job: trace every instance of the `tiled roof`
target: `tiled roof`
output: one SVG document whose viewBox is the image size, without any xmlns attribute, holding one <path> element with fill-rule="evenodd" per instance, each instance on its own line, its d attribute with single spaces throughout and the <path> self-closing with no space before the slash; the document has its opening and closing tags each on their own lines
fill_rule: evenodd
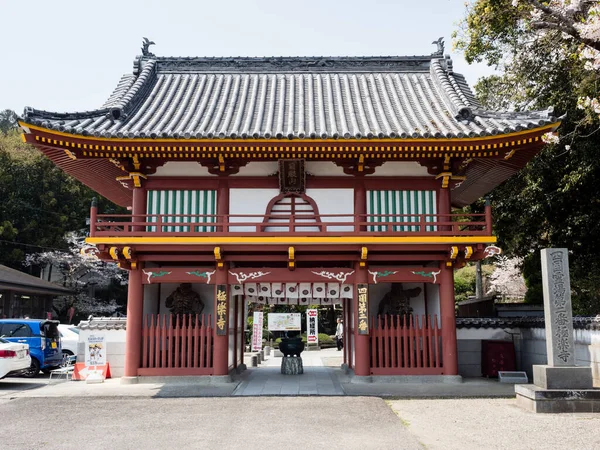
<svg viewBox="0 0 600 450">
<path fill-rule="evenodd" d="M 136 59 L 133 73 L 122 77 L 117 87 L 102 108 L 88 112 L 56 113 L 26 108 L 23 119 L 27 123 L 76 135 L 112 138 L 256 139 L 462 138 L 503 134 L 537 127 L 556 122 L 551 111 L 519 113 L 502 113 L 486 111 L 478 104 L 463 76 L 452 72 L 452 61 L 439 55 L 402 57 L 242 58 L 165 58 L 149 54 Z"/>
<path fill-rule="evenodd" d="M 456 324 L 457 328 L 504 328 L 508 327 L 513 328 L 545 328 L 545 321 L 543 317 L 519 317 L 507 318 L 494 317 L 490 318 L 456 318 Z M 573 325 L 574 329 L 591 329 L 596 330 L 600 329 L 600 316 L 594 317 L 573 317 Z"/>
<path fill-rule="evenodd" d="M 73 291 L 45 280 L 11 268 L 0 264 L 0 290 L 11 290 L 24 293 L 29 292 L 33 292 L 48 295 L 68 295 L 73 293 Z"/>
<path fill-rule="evenodd" d="M 78 326 L 82 330 L 126 330 L 126 317 L 96 317 L 90 316 L 87 320 L 81 321 Z"/>
</svg>

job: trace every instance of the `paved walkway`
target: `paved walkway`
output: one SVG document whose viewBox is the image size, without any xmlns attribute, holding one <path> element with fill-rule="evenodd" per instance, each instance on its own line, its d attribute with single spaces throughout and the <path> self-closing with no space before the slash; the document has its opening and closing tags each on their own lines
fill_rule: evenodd
<svg viewBox="0 0 600 450">
<path fill-rule="evenodd" d="M 271 356 L 257 368 L 251 368 L 239 375 L 235 376 L 232 383 L 215 383 L 208 377 L 179 377 L 152 383 L 148 382 L 130 385 L 121 384 L 119 379 L 109 379 L 101 384 L 88 384 L 78 381 L 61 382 L 49 384 L 47 377 L 42 376 L 34 379 L 11 377 L 0 380 L 0 400 L 23 397 L 208 397 L 275 395 L 371 396 L 391 399 L 410 398 L 481 398 L 499 397 L 514 398 L 514 386 L 487 379 L 465 379 L 463 383 L 453 384 L 419 382 L 418 378 L 411 382 L 387 383 L 378 382 L 357 384 L 339 368 L 342 361 L 341 353 L 332 348 L 318 351 L 307 351 L 302 354 L 305 371 L 303 375 L 292 376 L 280 374 L 281 358 Z M 250 366 L 249 358 L 245 363 Z"/>
<path fill-rule="evenodd" d="M 311 449 L 373 449 L 416 450 L 422 447 L 383 400 L 375 398 L 319 397 L 234 397 L 228 398 L 26 398 L 0 401 L 0 449 L 5 450 L 38 449 L 51 450 L 114 449 L 120 450 L 187 449 Z"/>
<path fill-rule="evenodd" d="M 341 385 L 332 368 L 324 366 L 323 358 L 330 360 L 334 358 L 341 360 L 341 356 L 336 358 L 334 349 L 327 349 L 319 351 L 307 351 L 302 353 L 304 375 L 283 375 L 280 371 L 282 357 L 275 357 L 272 352 L 258 368 L 250 368 L 240 377 L 241 381 L 233 395 L 238 396 L 279 395 L 291 396 L 306 395 L 321 395 L 326 396 L 345 395 Z"/>
</svg>

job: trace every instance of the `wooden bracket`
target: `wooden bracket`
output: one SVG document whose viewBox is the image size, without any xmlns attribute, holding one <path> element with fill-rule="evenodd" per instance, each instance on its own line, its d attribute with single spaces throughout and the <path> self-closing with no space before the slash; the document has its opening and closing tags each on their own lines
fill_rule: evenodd
<svg viewBox="0 0 600 450">
<path fill-rule="evenodd" d="M 294 270 L 296 266 L 295 263 L 295 248 L 291 246 L 288 249 L 288 269 L 290 270 Z"/>
<path fill-rule="evenodd" d="M 368 252 L 368 248 L 366 247 L 362 247 L 361 250 L 361 254 L 360 267 L 366 267 Z"/>
<path fill-rule="evenodd" d="M 110 255 L 112 259 L 116 261 L 118 260 L 120 255 L 120 251 L 118 247 L 110 247 L 109 252 Z"/>
<path fill-rule="evenodd" d="M 455 260 L 458 256 L 458 248 L 457 246 L 453 246 L 451 247 L 450 258 L 451 260 Z"/>
<path fill-rule="evenodd" d="M 466 246 L 465 251 L 465 259 L 470 259 L 473 254 L 473 247 L 471 246 Z"/>
<path fill-rule="evenodd" d="M 215 247 L 214 250 L 214 254 L 216 262 L 217 268 L 223 268 L 224 266 L 221 249 L 220 247 Z"/>
<path fill-rule="evenodd" d="M 122 253 L 124 257 L 128 260 L 132 260 L 133 256 L 134 256 L 134 252 L 132 248 L 128 246 L 127 246 L 123 248 Z"/>
<path fill-rule="evenodd" d="M 451 171 L 450 173 L 449 171 L 447 172 L 443 172 L 439 174 L 434 178 L 437 179 L 442 179 L 442 188 L 445 189 L 449 187 L 450 181 L 458 182 L 460 183 L 466 179 L 466 177 L 465 176 L 461 176 L 453 175 Z"/>
<path fill-rule="evenodd" d="M 138 188 L 142 186 L 142 179 L 147 179 L 146 175 L 139 172 L 130 172 L 129 175 L 116 177 L 116 180 L 121 183 L 125 187 L 130 189 L 134 187 Z M 130 184 L 133 183 L 133 186 Z"/>
</svg>

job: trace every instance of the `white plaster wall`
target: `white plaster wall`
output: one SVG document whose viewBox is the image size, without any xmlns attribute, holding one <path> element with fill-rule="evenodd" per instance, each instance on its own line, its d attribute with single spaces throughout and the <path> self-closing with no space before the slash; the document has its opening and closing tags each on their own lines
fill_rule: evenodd
<svg viewBox="0 0 600 450">
<path fill-rule="evenodd" d="M 230 206 L 229 204 L 230 215 L 234 215 L 238 214 L 243 215 L 248 214 L 260 216 L 258 217 L 232 217 L 231 222 L 259 223 L 263 221 L 263 217 L 270 200 L 279 194 L 279 189 L 239 189 L 235 188 L 230 190 Z M 256 227 L 250 226 L 233 226 L 229 228 L 231 232 L 254 232 Z"/>
<path fill-rule="evenodd" d="M 487 328 L 471 329 L 457 328 L 459 373 L 464 376 L 481 376 L 481 340 L 491 340 L 514 341 L 515 349 L 517 370 L 525 371 L 532 382 L 532 365 L 547 365 L 547 357 L 545 333 L 545 329 L 541 328 Z M 574 333 L 576 366 L 591 366 L 595 387 L 600 387 L 600 330 L 591 330 L 575 329 Z"/>
<path fill-rule="evenodd" d="M 157 168 L 156 172 L 148 176 L 153 177 L 164 176 L 175 177 L 185 177 L 214 176 L 209 173 L 207 167 L 202 166 L 198 163 L 189 161 L 168 161 L 162 166 Z"/>
<path fill-rule="evenodd" d="M 343 168 L 330 161 L 305 161 L 305 170 L 308 174 L 316 176 L 351 176 L 344 173 Z"/>
<path fill-rule="evenodd" d="M 278 162 L 249 162 L 246 166 L 240 167 L 238 173 L 229 175 L 233 177 L 238 176 L 267 176 L 272 175 L 278 173 Z"/>
<path fill-rule="evenodd" d="M 330 189 L 307 189 L 305 194 L 314 199 L 321 215 L 336 214 L 342 214 L 346 217 L 322 217 L 322 222 L 348 222 L 352 223 L 354 220 L 354 190 L 341 188 L 337 189 L 332 188 Z M 354 226 L 330 226 L 327 231 L 354 231 Z"/>
<path fill-rule="evenodd" d="M 437 315 L 438 319 L 438 323 L 439 325 L 440 315 L 439 290 L 439 285 L 430 283 L 425 283 L 425 287 L 427 294 L 427 306 L 428 314 L 431 316 Z"/>
<path fill-rule="evenodd" d="M 160 285 L 158 284 L 144 285 L 143 288 L 143 314 L 145 318 L 149 314 L 156 314 L 158 310 Z"/>
<path fill-rule="evenodd" d="M 600 387 L 600 330 L 595 330 L 575 329 L 573 332 L 575 347 L 575 364 L 579 366 L 590 366 L 592 369 L 592 374 L 595 387 Z M 547 364 L 546 334 L 544 328 L 522 329 L 522 362 L 524 369 L 531 378 L 532 372 L 531 366 L 538 364 Z"/>
<path fill-rule="evenodd" d="M 427 172 L 427 168 L 422 166 L 417 162 L 404 162 L 392 161 L 384 163 L 382 166 L 375 168 L 375 173 L 367 176 L 379 176 L 402 177 L 434 177 Z"/>
</svg>

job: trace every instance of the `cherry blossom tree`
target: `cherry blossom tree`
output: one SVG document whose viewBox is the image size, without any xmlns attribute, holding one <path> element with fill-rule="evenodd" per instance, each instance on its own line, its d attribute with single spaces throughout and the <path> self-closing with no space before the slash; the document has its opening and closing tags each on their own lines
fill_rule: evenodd
<svg viewBox="0 0 600 450">
<path fill-rule="evenodd" d="M 496 293 L 502 295 L 503 299 L 523 299 L 527 290 L 523 276 L 520 269 L 523 259 L 517 257 L 509 258 L 504 255 L 497 255 L 496 259 L 494 272 L 489 276 L 490 288 L 488 294 Z"/>
<path fill-rule="evenodd" d="M 72 233 L 66 236 L 70 251 L 49 251 L 29 255 L 26 260 L 26 265 L 32 266 L 51 267 L 55 275 L 53 281 L 75 291 L 74 295 L 59 297 L 54 302 L 54 310 L 61 319 L 69 319 L 69 311 L 72 307 L 78 316 L 99 315 L 113 315 L 120 307 L 116 293 L 118 287 L 127 285 L 127 277 L 126 272 L 120 269 L 116 264 L 103 262 L 96 257 L 96 248 L 85 244 L 85 238 L 81 235 Z M 99 295 L 108 293 L 108 297 Z"/>
</svg>

